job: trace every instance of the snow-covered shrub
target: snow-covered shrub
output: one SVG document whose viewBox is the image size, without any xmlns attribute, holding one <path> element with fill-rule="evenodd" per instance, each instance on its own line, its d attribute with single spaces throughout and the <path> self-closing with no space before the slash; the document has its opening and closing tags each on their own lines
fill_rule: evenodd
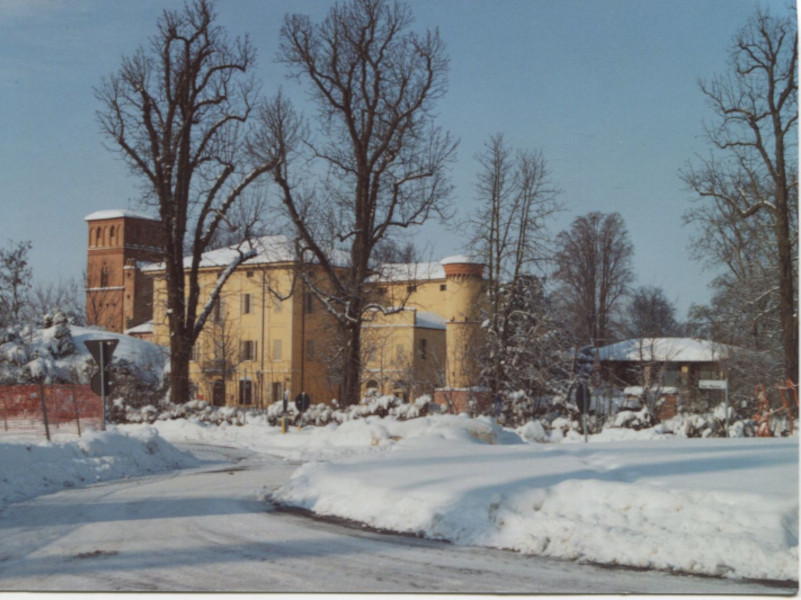
<svg viewBox="0 0 801 600">
<path fill-rule="evenodd" d="M 144 365 L 137 364 L 123 358 L 113 359 L 108 370 L 114 383 L 112 394 L 115 399 L 122 399 L 125 405 L 132 408 L 138 408 L 156 403 L 166 395 L 168 383 L 157 370 Z"/>
<path fill-rule="evenodd" d="M 520 427 L 516 430 L 522 439 L 528 442 L 537 442 L 541 443 L 549 441 L 549 438 L 544 426 L 539 420 L 533 420 Z"/>
<path fill-rule="evenodd" d="M 263 409 L 240 407 L 215 407 L 202 400 L 194 400 L 184 404 L 176 405 L 166 402 L 154 401 L 143 406 L 144 402 L 134 405 L 123 398 L 116 398 L 111 406 L 109 420 L 116 423 L 152 423 L 158 420 L 191 419 L 210 424 L 235 426 L 258 422 L 280 427 L 282 417 L 286 419 L 287 426 L 296 426 L 301 424 L 301 416 L 292 402 L 288 403 L 287 414 L 283 413 L 283 402 L 276 402 Z M 365 399 L 367 403 L 341 409 L 322 403 L 314 404 L 303 414 L 302 424 L 323 427 L 331 423 L 341 424 L 353 420 L 374 417 L 391 417 L 402 420 L 435 414 L 440 409 L 429 396 L 422 396 L 412 403 L 406 403 L 394 396 L 378 396 Z M 166 395 L 162 393 L 153 395 L 162 398 Z"/>
<path fill-rule="evenodd" d="M 52 321 L 53 325 L 48 329 L 42 331 L 42 338 L 47 344 L 49 353 L 55 358 L 62 358 L 76 353 L 76 347 L 71 334 L 68 320 L 62 311 L 56 311 Z"/>
</svg>

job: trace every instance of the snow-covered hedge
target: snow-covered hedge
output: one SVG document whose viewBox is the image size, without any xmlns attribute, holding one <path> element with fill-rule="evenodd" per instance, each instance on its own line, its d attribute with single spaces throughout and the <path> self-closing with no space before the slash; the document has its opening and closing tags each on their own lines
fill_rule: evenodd
<svg viewBox="0 0 801 600">
<path fill-rule="evenodd" d="M 272 404 L 264 409 L 237 407 L 214 407 L 205 401 L 195 400 L 179 405 L 168 403 L 157 405 L 133 406 L 122 399 L 114 400 L 109 420 L 116 423 L 154 423 L 158 421 L 177 419 L 191 419 L 210 424 L 244 425 L 248 423 L 264 423 L 274 426 L 280 426 L 282 417 L 286 417 L 289 425 L 298 425 L 302 418 L 293 403 L 289 403 L 287 415 L 283 415 L 283 406 L 280 402 Z M 411 403 L 405 403 L 397 397 L 388 395 L 368 398 L 361 404 L 344 408 L 333 407 L 322 403 L 312 405 L 304 414 L 302 419 L 303 425 L 325 426 L 331 423 L 341 424 L 347 421 L 372 417 L 393 417 L 399 420 L 405 420 L 438 413 L 440 408 L 432 401 L 431 396 L 423 396 Z"/>
</svg>

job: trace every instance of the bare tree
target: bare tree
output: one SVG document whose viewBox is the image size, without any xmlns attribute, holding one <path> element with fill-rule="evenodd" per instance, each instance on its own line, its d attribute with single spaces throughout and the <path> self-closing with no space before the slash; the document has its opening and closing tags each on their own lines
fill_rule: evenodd
<svg viewBox="0 0 801 600">
<path fill-rule="evenodd" d="M 593 212 L 576 218 L 569 229 L 559 233 L 557 237 L 556 270 L 554 276 L 561 285 L 560 290 L 567 309 L 572 313 L 577 343 L 587 343 L 599 346 L 610 342 L 615 334 L 615 315 L 632 279 L 631 262 L 633 251 L 624 222 L 619 213 L 608 213 Z"/>
<path fill-rule="evenodd" d="M 523 280 L 529 281 L 534 271 L 550 254 L 550 235 L 547 229 L 547 220 L 560 209 L 556 199 L 558 191 L 550 181 L 546 164 L 541 152 L 525 151 L 512 152 L 505 142 L 502 134 L 495 134 L 485 145 L 483 153 L 477 156 L 480 167 L 476 188 L 480 207 L 469 223 L 474 235 L 470 245 L 488 268 L 488 346 L 481 362 L 485 365 L 484 380 L 493 392 L 499 392 L 502 380 L 511 374 L 504 372 L 504 350 L 517 333 L 513 324 L 513 312 L 526 298 L 511 297 L 517 294 L 528 295 L 531 289 Z"/>
<path fill-rule="evenodd" d="M 683 179 L 698 196 L 698 207 L 688 213 L 686 220 L 700 224 L 700 238 L 722 238 L 721 244 L 710 246 L 702 240 L 699 247 L 713 259 L 720 260 L 739 278 L 737 268 L 732 269 L 733 263 L 743 257 L 737 246 L 746 231 L 757 229 L 765 244 L 762 256 L 776 258 L 762 264 L 773 271 L 773 276 L 759 288 L 757 299 L 774 293 L 781 324 L 785 377 L 798 382 L 798 332 L 796 288 L 797 200 L 797 36 L 795 10 L 783 17 L 775 17 L 760 8 L 735 37 L 731 52 L 729 73 L 700 83 L 700 87 L 718 118 L 717 123 L 706 128 L 706 136 L 714 149 L 709 158 L 700 158 L 683 173 Z M 737 281 L 737 285 L 758 283 L 753 280 Z M 741 227 L 743 221 L 754 221 Z"/>
<path fill-rule="evenodd" d="M 627 336 L 633 338 L 648 338 L 670 336 L 677 334 L 679 326 L 675 319 L 675 308 L 666 296 L 663 289 L 653 286 L 642 286 L 633 291 L 626 311 L 624 329 Z"/>
<path fill-rule="evenodd" d="M 393 233 L 425 222 L 431 215 L 442 215 L 450 188 L 446 179 L 446 168 L 454 156 L 455 143 L 434 125 L 434 104 L 445 92 L 448 61 L 438 31 L 418 34 L 410 30 L 413 15 L 407 5 L 383 0 L 350 0 L 334 5 L 321 23 L 314 25 L 307 16 L 288 14 L 282 27 L 279 57 L 294 77 L 308 84 L 318 110 L 317 134 L 312 137 L 284 98 L 280 96 L 262 114 L 266 135 L 251 149 L 266 162 L 277 160 L 280 166 L 273 172 L 283 208 L 296 229 L 301 263 L 315 266 L 304 274 L 305 282 L 342 327 L 344 343 L 341 399 L 347 404 L 358 403 L 361 365 L 361 323 L 368 310 L 387 308 L 369 300 L 369 279 L 374 251 L 385 238 L 393 238 Z"/>
<path fill-rule="evenodd" d="M 234 324 L 225 298 L 219 297 L 212 312 L 212 316 L 205 329 L 204 333 L 199 340 L 203 340 L 203 351 L 207 353 L 207 360 L 201 360 L 201 368 L 214 379 L 219 378 L 227 385 L 234 375 L 239 362 L 240 354 L 238 331 Z"/>
<path fill-rule="evenodd" d="M 201 256 L 209 248 L 226 216 L 245 190 L 273 167 L 272 162 L 252 161 L 253 154 L 243 152 L 257 89 L 247 72 L 253 67 L 254 51 L 247 38 L 231 40 L 216 22 L 211 0 L 194 0 L 179 11 L 164 11 L 148 49 L 140 48 L 133 56 L 124 58 L 120 70 L 108 77 L 95 92 L 102 108 L 97 114 L 101 127 L 136 176 L 142 177 L 145 200 L 157 205 L 163 231 L 171 364 L 171 401 L 184 402 L 189 399 L 188 367 L 191 350 L 223 285 L 237 265 L 253 254 L 243 249 L 228 267 L 222 270 L 216 285 L 205 302 L 201 299 L 198 272 Z"/>
<path fill-rule="evenodd" d="M 31 286 L 32 272 L 28 262 L 28 254 L 31 248 L 31 241 L 14 242 L 10 240 L 6 249 L 0 249 L 0 324 L 18 323 L 23 315 L 28 291 Z"/>
<path fill-rule="evenodd" d="M 81 325 L 85 324 L 85 301 L 86 293 L 79 281 L 73 278 L 47 283 L 36 282 L 30 291 L 27 312 L 29 320 L 43 320 L 47 314 L 51 316 L 58 310 L 62 312 L 72 324 Z"/>
</svg>

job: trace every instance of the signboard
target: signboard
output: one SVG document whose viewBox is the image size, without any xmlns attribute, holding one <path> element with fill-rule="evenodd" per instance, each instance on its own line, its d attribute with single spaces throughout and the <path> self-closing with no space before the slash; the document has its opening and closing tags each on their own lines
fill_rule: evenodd
<svg viewBox="0 0 801 600">
<path fill-rule="evenodd" d="M 97 363 L 102 369 L 110 363 L 114 351 L 119 341 L 118 339 L 95 339 L 83 341 L 85 345 L 92 355 Z"/>
<path fill-rule="evenodd" d="M 114 351 L 119 342 L 117 338 L 103 339 L 85 340 L 84 344 L 93 356 L 99 367 L 99 371 L 91 378 L 91 385 L 92 389 L 97 395 L 101 396 L 103 407 L 103 412 L 101 430 L 105 431 L 106 427 L 106 396 L 111 392 L 111 384 L 109 374 L 106 369 L 110 363 Z"/>
<path fill-rule="evenodd" d="M 97 372 L 91 377 L 90 384 L 92 391 L 97 395 L 102 396 L 106 396 L 110 395 L 112 388 L 112 383 L 107 373 L 104 378 L 100 372 Z"/>
<path fill-rule="evenodd" d="M 302 413 L 308 409 L 310 405 L 310 396 L 305 392 L 300 394 L 296 397 L 295 404 L 298 411 Z"/>
<path fill-rule="evenodd" d="M 727 390 L 727 380 L 699 380 L 699 389 L 706 390 Z"/>
</svg>

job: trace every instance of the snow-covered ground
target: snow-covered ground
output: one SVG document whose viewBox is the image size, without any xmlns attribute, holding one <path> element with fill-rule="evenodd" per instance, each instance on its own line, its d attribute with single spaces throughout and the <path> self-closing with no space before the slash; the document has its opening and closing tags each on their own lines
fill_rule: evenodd
<svg viewBox="0 0 801 600">
<path fill-rule="evenodd" d="M 157 422 L 154 426 L 125 425 L 103 434 L 94 433 L 75 442 L 52 444 L 0 440 L 0 502 L 9 502 L 64 487 L 196 464 L 165 441 L 217 443 L 307 462 L 279 489 L 253 490 L 276 501 L 389 529 L 466 544 L 518 550 L 522 552 L 594 562 L 744 578 L 798 580 L 798 439 L 682 439 L 652 431 L 626 432 L 627 441 L 618 441 L 609 431 L 585 444 L 570 434 L 563 442 L 546 444 L 529 441 L 540 436 L 534 427 L 506 431 L 488 420 L 443 415 L 402 421 L 373 417 L 320 428 L 289 429 L 286 434 L 257 420 L 242 427 L 211 426 L 183 420 Z"/>
<path fill-rule="evenodd" d="M 33 438 L 30 434 L 4 434 L 0 439 L 0 509 L 12 502 L 17 502 L 66 488 L 79 487 L 95 483 L 195 466 L 200 463 L 190 453 L 181 451 L 161 437 L 154 428 L 141 427 L 136 430 L 123 433 L 113 428 L 106 432 L 88 431 L 81 437 L 63 435 L 55 444 Z"/>
</svg>

